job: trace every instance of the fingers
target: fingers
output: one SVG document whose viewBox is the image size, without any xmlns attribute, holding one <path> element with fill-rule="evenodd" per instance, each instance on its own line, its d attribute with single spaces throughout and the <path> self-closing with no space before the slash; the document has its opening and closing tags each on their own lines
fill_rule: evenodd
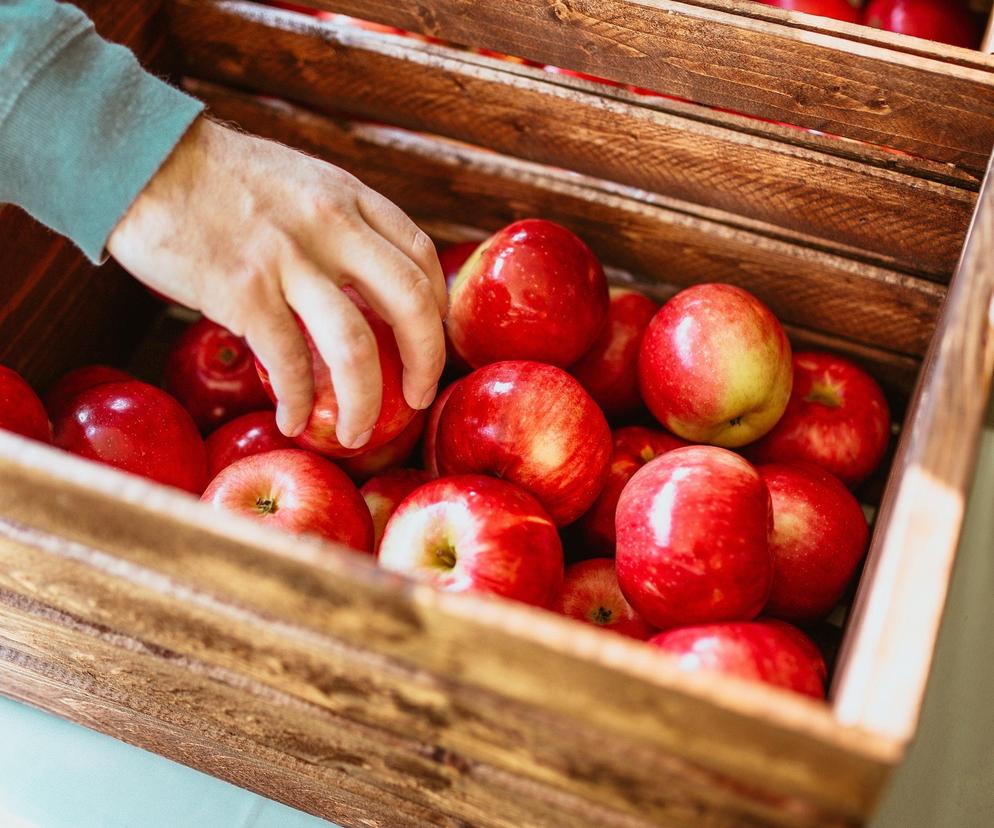
<svg viewBox="0 0 994 828">
<path fill-rule="evenodd" d="M 428 278 L 442 319 L 447 315 L 448 301 L 446 283 L 435 248 L 429 237 L 399 208 L 388 199 L 367 187 L 362 187 L 357 194 L 360 213 L 370 227 L 390 242 L 403 254 L 412 260 Z"/>
<path fill-rule="evenodd" d="M 359 309 L 334 283 L 308 263 L 298 262 L 287 267 L 291 271 L 284 276 L 286 297 L 291 307 L 299 314 L 321 355 L 329 367 L 333 386 L 339 407 L 336 434 L 338 441 L 347 448 L 359 448 L 368 442 L 380 411 L 382 399 L 382 379 L 376 343 L 372 330 Z"/>
</svg>

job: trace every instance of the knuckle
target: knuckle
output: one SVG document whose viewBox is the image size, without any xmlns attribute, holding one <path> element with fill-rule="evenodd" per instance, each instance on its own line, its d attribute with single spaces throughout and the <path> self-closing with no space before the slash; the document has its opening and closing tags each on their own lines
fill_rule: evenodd
<svg viewBox="0 0 994 828">
<path fill-rule="evenodd" d="M 413 237 L 411 241 L 411 250 L 419 257 L 429 257 L 436 254 L 434 245 L 430 238 L 426 233 L 419 229 L 415 229 L 413 233 Z"/>
<path fill-rule="evenodd" d="M 340 360 L 343 367 L 352 372 L 367 368 L 371 363 L 375 364 L 375 360 L 377 356 L 375 341 L 370 333 L 357 325 L 353 328 L 349 328 L 343 334 L 343 342 L 340 348 Z"/>
<path fill-rule="evenodd" d="M 418 279 L 408 292 L 405 301 L 405 312 L 408 317 L 421 318 L 428 316 L 433 312 L 437 313 L 437 306 L 431 286 L 424 277 Z"/>
<path fill-rule="evenodd" d="M 316 219 L 322 222 L 349 227 L 353 226 L 357 220 L 357 211 L 351 201 L 328 195 L 319 195 L 313 199 L 312 207 Z"/>
</svg>

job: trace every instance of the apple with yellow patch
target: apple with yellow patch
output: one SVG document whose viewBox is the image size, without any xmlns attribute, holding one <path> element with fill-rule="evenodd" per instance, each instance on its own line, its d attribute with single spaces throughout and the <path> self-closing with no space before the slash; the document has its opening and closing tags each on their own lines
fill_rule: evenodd
<svg viewBox="0 0 994 828">
<path fill-rule="evenodd" d="M 792 388 L 791 349 L 781 324 L 764 304 L 742 288 L 724 284 L 701 284 L 682 291 L 664 305 L 650 323 L 643 338 L 638 363 L 639 383 L 642 396 L 653 415 L 671 432 L 690 441 L 733 448 L 750 444 L 771 430 L 784 413 Z"/>
</svg>

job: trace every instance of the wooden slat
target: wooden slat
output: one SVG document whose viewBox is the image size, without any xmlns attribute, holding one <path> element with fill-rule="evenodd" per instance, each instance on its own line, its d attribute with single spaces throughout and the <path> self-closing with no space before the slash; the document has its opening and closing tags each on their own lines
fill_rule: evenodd
<svg viewBox="0 0 994 828">
<path fill-rule="evenodd" d="M 419 744 L 434 763 L 444 765 L 445 750 L 496 771 L 475 781 L 494 796 L 579 797 L 603 809 L 662 823 L 685 808 L 696 809 L 697 824 L 742 824 L 738 819 L 802 825 L 849 825 L 869 810 L 902 745 L 836 725 L 826 705 L 760 685 L 684 674 L 658 651 L 536 609 L 480 597 L 439 593 L 379 571 L 368 558 L 261 529 L 257 523 L 212 511 L 190 497 L 9 435 L 0 434 L 0 474 L 3 550 L 4 615 L 37 630 L 19 641 L 35 653 L 37 668 L 61 685 L 79 689 L 81 669 L 96 695 L 187 728 L 195 717 L 224 717 L 207 734 L 225 750 L 238 749 L 220 730 L 251 737 L 269 749 L 321 764 L 325 737 L 362 756 L 351 727 L 386 729 Z M 290 727 L 299 740 L 264 735 L 265 730 L 295 720 L 291 710 L 299 701 L 315 705 L 343 722 L 307 747 L 308 726 Z M 457 782 L 461 764 L 454 767 L 417 766 L 454 781 L 431 803 L 414 773 L 407 797 L 451 816 L 469 782 Z M 355 770 L 356 780 L 390 787 L 390 777 L 374 757 Z M 114 671 L 99 666 L 120 661 L 126 652 L 153 655 L 166 674 L 147 673 L 148 659 Z M 73 670 L 55 627 L 86 634 L 72 640 L 83 655 Z M 206 694 L 187 682 L 204 675 L 237 691 Z M 403 768 L 404 745 L 391 743 L 388 753 Z M 250 705 L 252 695 L 265 697 L 267 708 Z"/>
<path fill-rule="evenodd" d="M 857 723 L 897 738 L 909 738 L 915 726 L 950 579 L 994 369 L 994 175 L 988 173 L 962 258 L 926 360 L 895 462 L 857 598 L 835 683 L 835 710 L 843 721 Z"/>
<path fill-rule="evenodd" d="M 727 281 L 753 290 L 786 322 L 911 355 L 923 353 L 945 291 L 940 285 L 802 247 L 777 241 L 642 200 L 640 192 L 590 179 L 467 147 L 383 127 L 342 122 L 308 113 L 276 101 L 260 99 L 201 83 L 187 86 L 207 101 L 216 115 L 236 122 L 250 131 L 294 145 L 345 167 L 410 212 L 456 221 L 469 217 L 482 229 L 494 229 L 523 216 L 538 215 L 565 223 L 583 237 L 606 262 L 665 283 L 685 285 L 705 281 Z"/>
<path fill-rule="evenodd" d="M 404 127 L 444 135 L 507 153 L 704 205 L 882 256 L 890 263 L 947 280 L 957 260 L 976 196 L 963 188 L 934 182 L 677 116 L 585 90 L 583 84 L 553 83 L 543 70 L 503 64 L 450 49 L 319 22 L 252 3 L 188 0 L 174 4 L 171 25 L 189 74 L 325 108 L 331 107 Z"/>
<path fill-rule="evenodd" d="M 656 90 L 702 103 L 876 143 L 982 172 L 994 140 L 994 62 L 980 54 L 958 49 L 967 65 L 958 65 L 913 53 L 949 54 L 946 50 L 904 39 L 906 51 L 880 44 L 895 43 L 888 37 L 860 30 L 860 42 L 838 36 L 848 30 L 835 23 L 817 29 L 776 22 L 770 12 L 736 0 L 711 0 L 707 3 L 664 0 L 507 0 L 497 3 L 468 0 L 311 0 L 311 5 L 385 23 L 458 43 L 475 45 Z"/>
</svg>

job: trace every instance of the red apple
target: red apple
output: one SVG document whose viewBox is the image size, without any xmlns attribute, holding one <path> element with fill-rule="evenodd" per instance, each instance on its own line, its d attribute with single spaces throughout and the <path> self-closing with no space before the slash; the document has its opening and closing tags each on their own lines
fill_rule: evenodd
<svg viewBox="0 0 994 828">
<path fill-rule="evenodd" d="M 759 0 L 759 2 L 784 9 L 855 23 L 861 23 L 859 1 L 853 2 L 846 0 Z"/>
<path fill-rule="evenodd" d="M 618 501 L 624 488 L 633 475 L 648 462 L 667 452 L 687 445 L 687 443 L 660 430 L 630 425 L 613 431 L 613 447 L 606 484 L 589 511 L 582 517 L 580 524 L 588 549 L 599 554 L 614 555 L 616 540 L 615 518 Z"/>
<path fill-rule="evenodd" d="M 481 241 L 470 241 L 450 245 L 442 248 L 437 253 L 448 290 L 451 290 L 461 268 L 480 245 Z"/>
<path fill-rule="evenodd" d="M 405 428 L 394 439 L 379 447 L 339 460 L 339 466 L 355 480 L 363 481 L 401 465 L 411 456 L 423 432 L 427 416 L 425 411 L 416 411 L 415 415 Z"/>
<path fill-rule="evenodd" d="M 555 609 L 564 615 L 614 631 L 626 636 L 642 640 L 648 639 L 655 630 L 640 618 L 624 598 L 619 587 L 613 558 L 594 558 L 573 564 L 566 569 L 562 589 Z"/>
<path fill-rule="evenodd" d="M 374 550 L 378 550 L 385 525 L 403 499 L 414 490 L 433 479 L 427 472 L 415 469 L 400 468 L 388 471 L 367 481 L 360 489 L 371 515 L 374 529 Z"/>
<path fill-rule="evenodd" d="M 267 525 L 295 535 L 312 535 L 371 554 L 373 546 L 373 524 L 369 511 L 357 488 L 344 472 L 327 459 L 299 449 L 282 449 L 245 457 L 224 468 L 209 484 L 201 499 L 217 508 L 256 519 Z"/>
<path fill-rule="evenodd" d="M 244 457 L 280 449 L 294 448 L 294 443 L 279 431 L 273 410 L 264 410 L 243 415 L 232 420 L 217 429 L 205 439 L 208 461 L 208 476 L 212 479 L 225 467 Z"/>
<path fill-rule="evenodd" d="M 529 361 L 506 361 L 484 366 L 458 382 L 442 409 L 437 430 L 436 455 L 441 474 L 487 473 L 506 479 L 535 496 L 559 526 L 572 522 L 589 508 L 605 483 L 611 451 L 611 434 L 602 412 L 574 378 L 555 366 Z"/>
<path fill-rule="evenodd" d="M 676 658 L 678 666 L 690 672 L 704 671 L 720 673 L 762 682 L 818 698 L 824 697 L 827 668 L 816 647 L 801 631 L 781 622 L 759 620 L 750 622 L 717 623 L 669 630 L 650 639 L 649 643 Z"/>
<path fill-rule="evenodd" d="M 606 321 L 609 298 L 603 268 L 588 247 L 571 232 L 555 223 L 539 219 L 530 219 L 512 223 L 482 243 L 463 266 L 452 289 L 447 324 L 452 343 L 460 356 L 471 366 L 478 367 L 501 360 L 535 360 L 559 366 L 572 365 L 591 347 Z"/>
<path fill-rule="evenodd" d="M 336 436 L 338 413 L 338 403 L 329 368 L 320 355 L 306 328 L 301 324 L 311 355 L 315 394 L 314 405 L 305 430 L 293 440 L 301 447 L 335 458 L 348 457 L 377 448 L 398 436 L 414 416 L 415 410 L 408 406 L 403 394 L 403 365 L 393 332 L 390 326 L 378 316 L 356 292 L 349 288 L 343 290 L 360 310 L 372 330 L 376 341 L 383 384 L 381 410 L 368 443 L 358 449 L 350 449 L 341 445 Z M 258 361 L 256 365 L 267 393 L 275 400 L 268 373 Z"/>
<path fill-rule="evenodd" d="M 611 288 L 608 321 L 593 345 L 581 359 L 570 368 L 570 372 L 576 377 L 609 418 L 622 418 L 631 416 L 644 408 L 639 390 L 637 367 L 639 351 L 644 333 L 658 309 L 657 303 L 636 291 L 620 288 Z"/>
<path fill-rule="evenodd" d="M 164 387 L 188 409 L 201 431 L 208 431 L 239 415 L 269 407 L 271 403 L 256 371 L 254 357 L 245 340 L 206 318 L 202 318 L 188 327 L 171 348 L 164 370 Z"/>
<path fill-rule="evenodd" d="M 55 420 L 77 394 L 92 387 L 108 382 L 125 381 L 133 378 L 126 372 L 103 364 L 95 364 L 80 367 L 73 370 L 64 375 L 49 388 L 44 398 L 45 406 L 51 418 Z"/>
<path fill-rule="evenodd" d="M 982 30 L 976 16 L 971 12 L 967 3 L 962 0 L 870 0 L 864 12 L 864 23 L 871 27 L 972 49 L 979 48 Z"/>
<path fill-rule="evenodd" d="M 581 79 L 593 83 L 615 87 L 620 87 L 624 86 L 622 83 L 587 73 L 555 66 L 553 65 L 546 65 L 542 68 L 548 73 Z"/>
<path fill-rule="evenodd" d="M 43 442 L 51 442 L 52 432 L 47 413 L 43 404 L 31 387 L 17 372 L 0 364 L 0 428 Z"/>
<path fill-rule="evenodd" d="M 869 535 L 866 519 L 858 502 L 840 481 L 823 470 L 811 465 L 768 464 L 757 468 L 771 495 L 774 525 L 770 543 L 774 564 L 773 585 L 765 612 L 791 620 L 812 620 L 826 615 L 837 605 L 866 550 Z"/>
<path fill-rule="evenodd" d="M 649 462 L 633 476 L 621 494 L 616 513 L 617 540 L 616 563 L 620 586 L 628 601 L 645 620 L 659 628 L 754 618 L 766 603 L 772 583 L 773 561 L 769 546 L 772 518 L 770 496 L 758 472 L 742 457 L 730 451 L 710 446 L 693 446 L 673 450 Z"/>
<path fill-rule="evenodd" d="M 691 441 L 737 448 L 755 440 L 773 428 L 786 407 L 791 388 L 791 349 L 782 327 L 767 307 L 739 287 L 722 284 L 703 284 L 686 289 L 669 300 L 654 317 L 644 335 L 639 356 L 638 371 L 642 397 L 655 417 L 670 431 Z"/>
<path fill-rule="evenodd" d="M 436 454 L 437 432 L 442 410 L 449 398 L 458 381 L 449 385 L 437 395 L 429 411 L 424 433 L 423 448 L 423 466 L 433 479 L 440 476 Z"/>
<path fill-rule="evenodd" d="M 199 494 L 207 481 L 207 465 L 205 445 L 189 413 L 170 395 L 158 388 L 136 380 L 102 383 L 77 394 L 54 422 L 54 443 L 65 450 L 165 484 Z"/>
<path fill-rule="evenodd" d="M 890 412 L 880 387 L 865 371 L 844 358 L 824 353 L 802 352 L 793 357 L 793 390 L 785 413 L 770 433 L 747 451 L 754 462 L 809 462 L 826 469 L 851 487 L 858 485 L 876 469 L 885 454 L 890 437 Z"/>
<path fill-rule="evenodd" d="M 541 505 L 526 492 L 505 481 L 481 475 L 461 475 L 432 481 L 415 490 L 400 504 L 386 525 L 379 551 L 379 563 L 384 568 L 430 582 L 441 590 L 488 592 L 542 607 L 550 607 L 560 592 L 563 576 L 563 553 L 556 527 Z"/>
</svg>

